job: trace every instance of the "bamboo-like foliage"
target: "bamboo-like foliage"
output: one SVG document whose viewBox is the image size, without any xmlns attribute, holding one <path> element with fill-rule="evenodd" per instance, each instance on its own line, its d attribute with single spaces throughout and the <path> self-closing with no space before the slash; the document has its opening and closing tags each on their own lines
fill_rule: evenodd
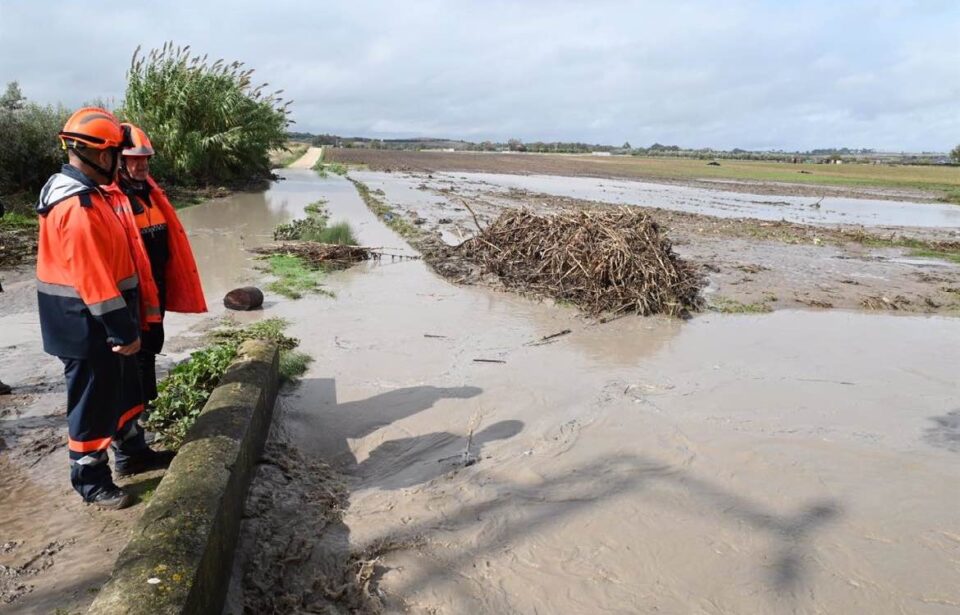
<svg viewBox="0 0 960 615">
<path fill-rule="evenodd" d="M 169 42 L 143 55 L 139 46 L 132 56 L 125 99 L 120 115 L 125 119 L 140 126 L 147 132 L 157 153 L 151 162 L 151 171 L 157 177 L 170 182 L 198 185 L 243 183 L 268 177 L 270 172 L 269 151 L 284 145 L 291 101 L 284 101 L 281 90 L 267 92 L 268 83 L 254 86 L 252 80 L 253 71 L 240 62 L 230 62 L 220 59 L 210 63 L 207 56 L 191 55 L 190 46 L 181 47 Z"/>
</svg>

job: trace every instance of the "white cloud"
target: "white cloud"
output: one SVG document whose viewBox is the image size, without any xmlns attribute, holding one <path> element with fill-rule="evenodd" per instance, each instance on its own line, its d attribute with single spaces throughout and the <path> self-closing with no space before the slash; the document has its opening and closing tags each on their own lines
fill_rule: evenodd
<svg viewBox="0 0 960 615">
<path fill-rule="evenodd" d="M 433 135 L 476 139 L 575 140 L 614 143 L 676 143 L 689 146 L 803 148 L 843 145 L 903 149 L 948 149 L 960 141 L 960 49 L 960 4 L 947 1 L 876 0 L 785 2 L 774 0 L 640 2 L 614 1 L 487 0 L 321 3 L 287 0 L 244 4 L 222 0 L 200 3 L 175 0 L 149 6 L 126 3 L 100 13 L 67 0 L 28 3 L 0 0 L 0 80 L 18 79 L 30 98 L 73 105 L 96 97 L 121 99 L 129 56 L 138 43 L 151 48 L 171 39 L 216 57 L 244 60 L 262 78 L 292 97 L 297 129 L 384 137 Z"/>
</svg>

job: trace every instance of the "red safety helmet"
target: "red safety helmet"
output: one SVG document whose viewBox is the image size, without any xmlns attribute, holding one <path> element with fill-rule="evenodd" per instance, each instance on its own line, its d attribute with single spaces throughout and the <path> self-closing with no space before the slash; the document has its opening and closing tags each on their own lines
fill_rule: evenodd
<svg viewBox="0 0 960 615">
<path fill-rule="evenodd" d="M 118 119 L 107 110 L 96 107 L 86 107 L 76 111 L 67 121 L 63 129 L 59 134 L 64 149 L 82 149 L 87 148 L 100 150 L 110 148 L 119 148 L 124 146 L 125 142 L 123 130 Z"/>
<path fill-rule="evenodd" d="M 127 137 L 128 145 L 122 152 L 122 156 L 153 156 L 155 152 L 147 135 L 142 129 L 130 123 L 122 123 L 121 125 Z"/>
</svg>

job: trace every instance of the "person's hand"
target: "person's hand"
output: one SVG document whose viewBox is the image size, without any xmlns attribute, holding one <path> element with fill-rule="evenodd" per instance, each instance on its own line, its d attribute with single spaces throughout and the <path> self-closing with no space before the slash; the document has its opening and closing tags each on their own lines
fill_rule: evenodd
<svg viewBox="0 0 960 615">
<path fill-rule="evenodd" d="M 139 338 L 130 344 L 123 346 L 113 346 L 112 349 L 113 352 L 120 354 L 124 356 L 130 356 L 135 354 L 140 351 L 141 346 L 141 342 Z"/>
</svg>

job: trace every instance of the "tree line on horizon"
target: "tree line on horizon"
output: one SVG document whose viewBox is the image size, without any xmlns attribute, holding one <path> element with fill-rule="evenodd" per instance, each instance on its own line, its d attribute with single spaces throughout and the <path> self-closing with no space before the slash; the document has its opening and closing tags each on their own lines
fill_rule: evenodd
<svg viewBox="0 0 960 615">
<path fill-rule="evenodd" d="M 318 134 L 292 131 L 287 134 L 290 140 L 307 143 L 314 146 L 410 151 L 425 150 L 450 150 L 472 152 L 511 152 L 589 154 L 596 152 L 620 155 L 676 157 L 706 159 L 770 160 L 790 162 L 848 160 L 867 160 L 894 157 L 897 161 L 924 164 L 931 164 L 942 161 L 944 155 L 934 152 L 926 152 L 919 154 L 902 154 L 884 153 L 868 148 L 820 148 L 803 151 L 769 150 L 749 150 L 738 148 L 723 150 L 708 148 L 684 148 L 680 146 L 655 143 L 646 147 L 633 147 L 628 141 L 620 146 L 579 142 L 545 142 L 541 141 L 525 142 L 515 138 L 502 142 L 487 141 L 476 142 L 461 140 L 428 137 L 399 139 L 387 139 L 363 137 L 346 137 L 330 134 Z M 947 156 L 960 165 L 960 144 Z"/>
</svg>

